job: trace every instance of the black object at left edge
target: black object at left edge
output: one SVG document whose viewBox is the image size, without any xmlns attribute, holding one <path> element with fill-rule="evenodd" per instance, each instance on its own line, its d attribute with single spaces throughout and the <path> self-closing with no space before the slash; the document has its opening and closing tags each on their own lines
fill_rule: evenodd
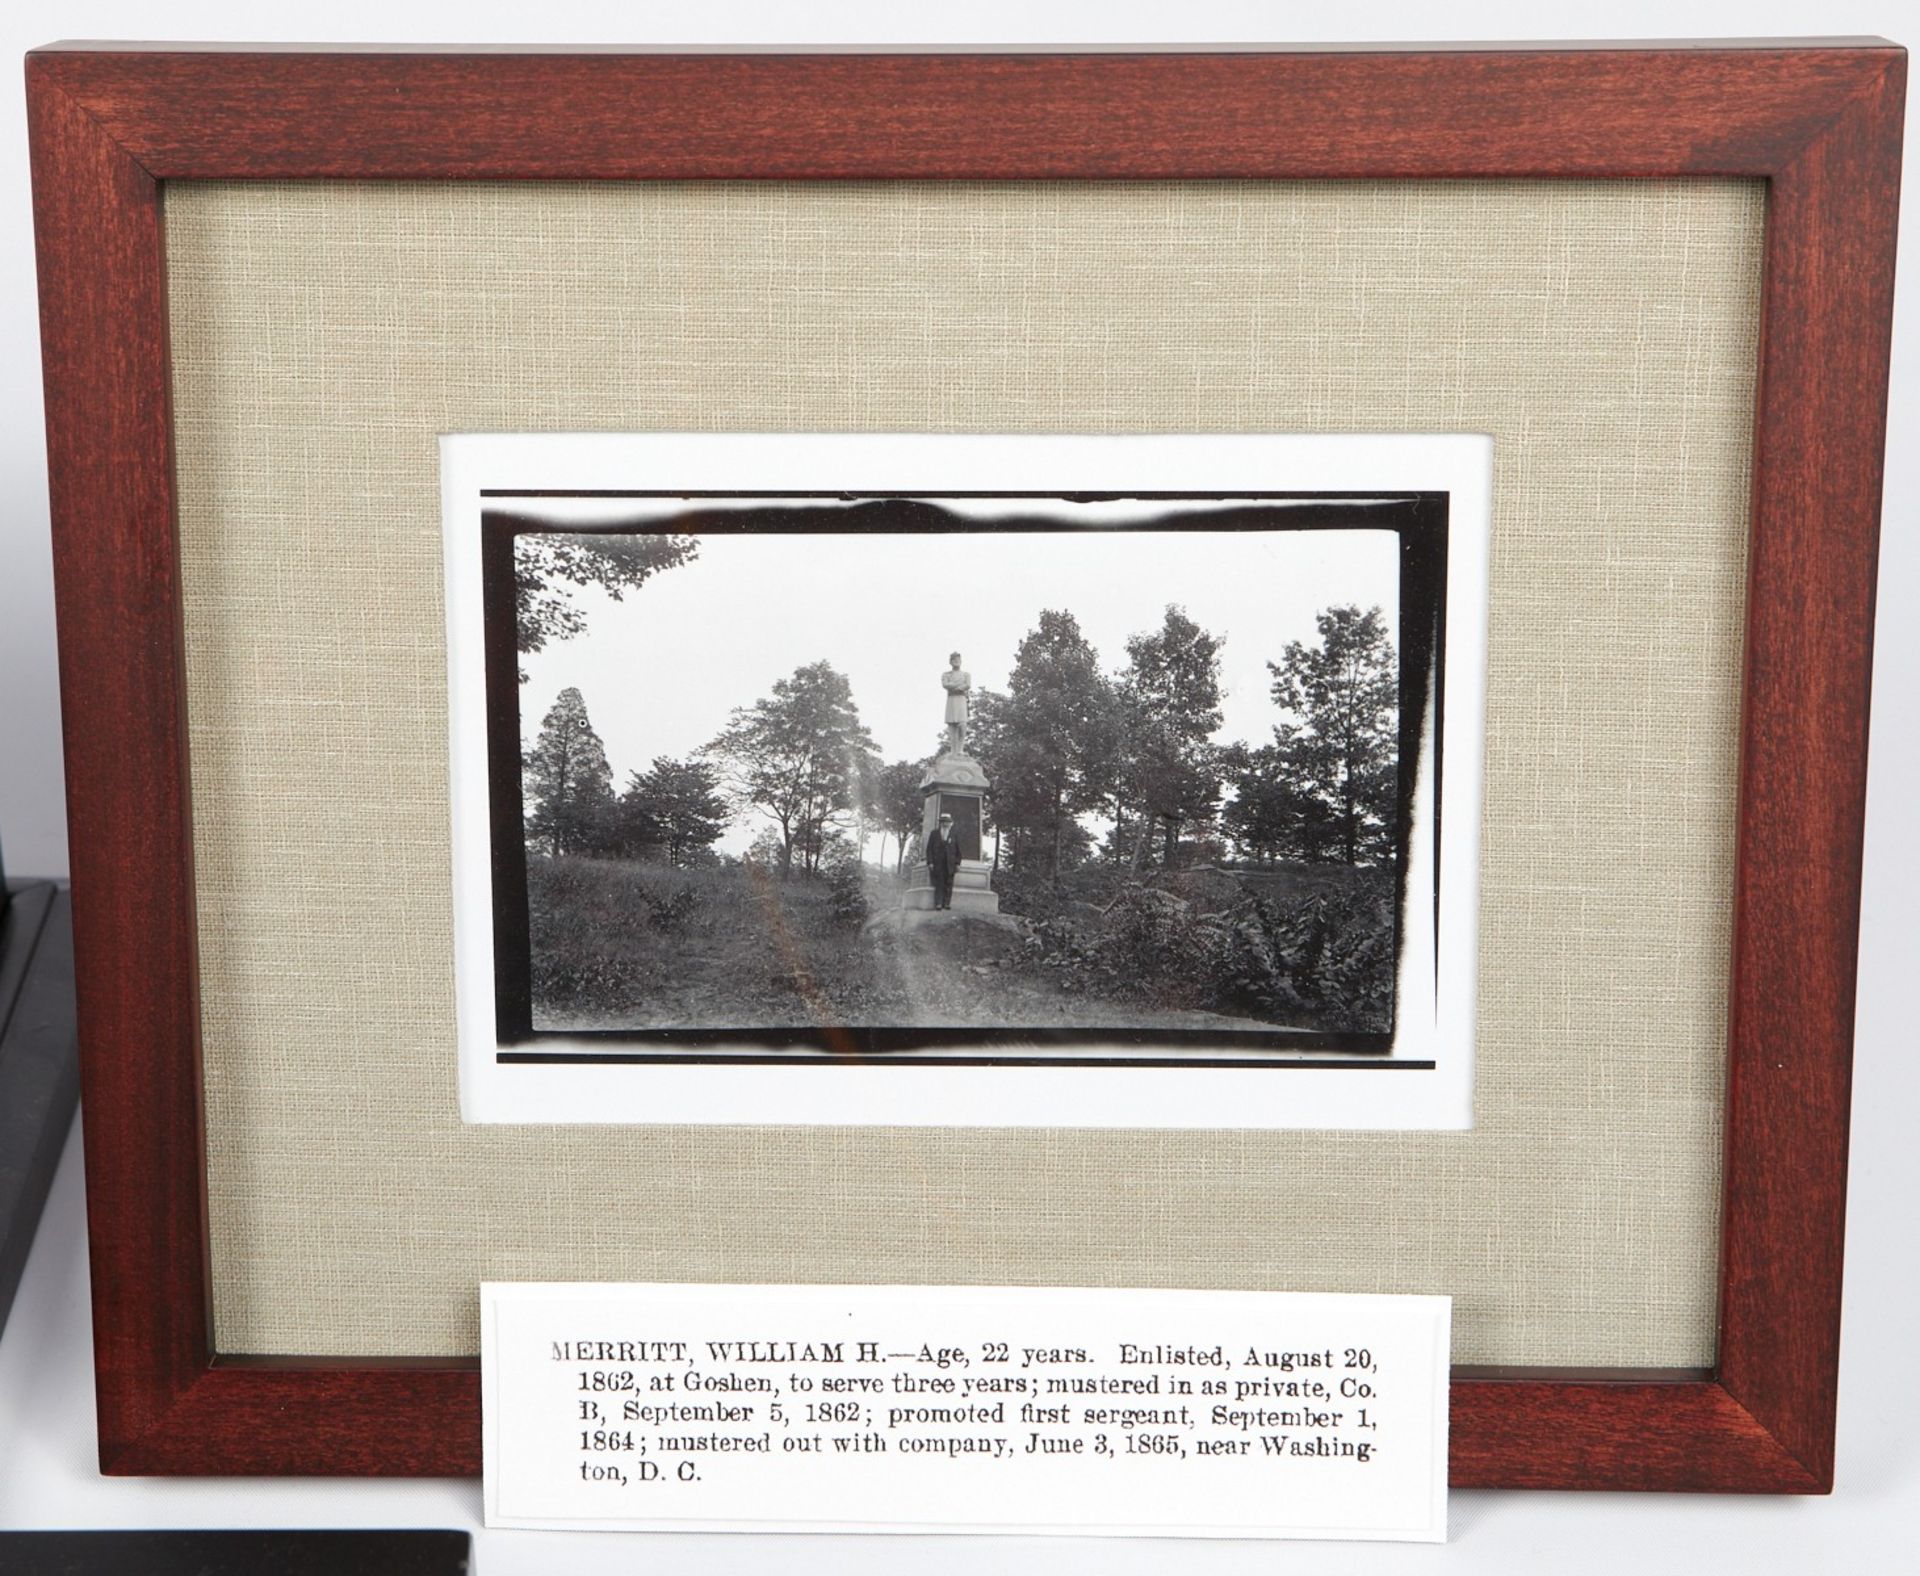
<svg viewBox="0 0 1920 1576">
<path fill-rule="evenodd" d="M 249 1530 L 245 1531 L 96 1531 L 0 1533 L 0 1567 L 11 1576 L 464 1576 L 470 1569 L 471 1536 L 468 1532 L 412 1530 L 290 1531 Z"/>
<path fill-rule="evenodd" d="M 7 881 L 0 875 L 0 1044 L 0 1332 L 4 1326 L 75 1110 L 79 1085 L 75 1015 L 73 952 L 69 895 L 64 886 L 48 881 Z"/>
</svg>

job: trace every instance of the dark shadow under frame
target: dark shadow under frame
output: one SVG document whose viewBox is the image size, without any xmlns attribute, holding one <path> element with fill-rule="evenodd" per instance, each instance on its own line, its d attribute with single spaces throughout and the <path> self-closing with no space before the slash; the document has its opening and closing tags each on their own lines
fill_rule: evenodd
<svg viewBox="0 0 1920 1576">
<path fill-rule="evenodd" d="M 236 1358 L 212 1349 L 194 902 L 161 188 L 166 180 L 1086 180 L 1754 177 L 1768 181 L 1739 796 L 1717 1367 L 1709 1374 L 1457 1369 L 1452 1391 L 1452 1483 L 1473 1486 L 1821 1492 L 1831 1487 L 1868 698 L 1905 66 L 1895 45 L 1854 43 L 1128 54 L 772 55 L 57 47 L 28 56 L 27 76 L 70 819 L 102 1470 L 112 1473 L 472 1473 L 479 1469 L 479 1378 L 471 1360 Z"/>
</svg>

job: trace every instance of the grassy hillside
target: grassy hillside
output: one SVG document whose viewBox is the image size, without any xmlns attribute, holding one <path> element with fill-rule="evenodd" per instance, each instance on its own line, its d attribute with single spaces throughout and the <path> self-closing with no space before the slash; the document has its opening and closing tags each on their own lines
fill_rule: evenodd
<svg viewBox="0 0 1920 1576">
<path fill-rule="evenodd" d="M 836 880 L 787 880 L 754 863 L 695 870 L 618 859 L 531 857 L 528 862 L 535 1027 L 539 1028 L 925 1025 L 1183 1027 L 1243 1025 L 1383 1033 L 1392 1023 L 1393 914 L 1389 873 L 1328 866 L 1293 866 L 1258 872 L 1182 871 L 1135 882 L 1111 867 L 1080 872 L 1058 892 L 1007 887 L 1006 904 L 1017 916 L 989 923 L 950 914 L 901 923 L 902 882 L 875 869 L 847 870 Z"/>
</svg>

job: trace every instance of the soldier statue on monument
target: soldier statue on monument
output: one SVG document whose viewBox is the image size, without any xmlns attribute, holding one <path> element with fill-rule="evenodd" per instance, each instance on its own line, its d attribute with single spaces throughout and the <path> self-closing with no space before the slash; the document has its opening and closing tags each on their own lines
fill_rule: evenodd
<svg viewBox="0 0 1920 1576">
<path fill-rule="evenodd" d="M 947 731 L 946 755 L 965 755 L 965 731 L 969 720 L 970 674 L 961 667 L 962 655 L 956 651 L 950 654 L 950 669 L 941 675 L 940 682 L 946 693 L 945 720 Z"/>
</svg>

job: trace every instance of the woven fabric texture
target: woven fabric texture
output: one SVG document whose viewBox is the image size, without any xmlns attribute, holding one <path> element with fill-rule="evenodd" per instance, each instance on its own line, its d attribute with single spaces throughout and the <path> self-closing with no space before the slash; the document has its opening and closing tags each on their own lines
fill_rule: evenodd
<svg viewBox="0 0 1920 1576">
<path fill-rule="evenodd" d="M 1764 194 L 1756 183 L 491 186 L 170 184 L 166 197 L 204 1020 L 207 1139 L 217 1346 L 232 1353 L 470 1354 L 481 1278 L 1068 1283 L 1452 1293 L 1458 1362 L 1698 1366 L 1711 1362 L 1748 467 Z M 1491 431 L 1496 458 L 1476 1129 L 1462 1135 L 463 1127 L 456 1101 L 436 435 L 454 430 Z"/>
</svg>

